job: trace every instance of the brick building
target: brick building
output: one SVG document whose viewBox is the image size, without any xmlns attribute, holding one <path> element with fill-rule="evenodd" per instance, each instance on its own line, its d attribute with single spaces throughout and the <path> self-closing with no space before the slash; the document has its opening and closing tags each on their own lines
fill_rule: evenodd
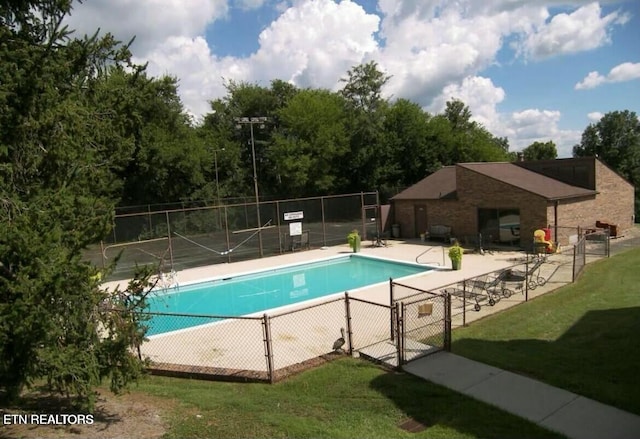
<svg viewBox="0 0 640 439">
<path fill-rule="evenodd" d="M 465 163 L 445 167 L 391 198 L 392 222 L 399 225 L 402 238 L 415 238 L 436 224 L 452 227 L 452 236 L 464 241 L 476 242 L 480 233 L 484 242 L 526 246 L 533 238 L 533 232 L 537 229 L 548 227 L 552 230 L 552 239 L 564 246 L 582 229 L 595 228 L 598 221 L 616 225 L 618 235 L 633 226 L 634 219 L 634 187 L 595 157 L 538 161 Z"/>
</svg>

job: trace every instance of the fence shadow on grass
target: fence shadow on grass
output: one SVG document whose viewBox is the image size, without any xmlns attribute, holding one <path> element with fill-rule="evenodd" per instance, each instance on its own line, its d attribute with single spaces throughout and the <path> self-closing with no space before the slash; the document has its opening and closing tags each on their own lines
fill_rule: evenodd
<svg viewBox="0 0 640 439">
<path fill-rule="evenodd" d="M 468 338 L 457 339 L 452 344 L 452 352 L 505 369 L 531 377 L 633 413 L 640 414 L 640 382 L 637 378 L 640 361 L 640 352 L 637 348 L 640 331 L 640 307 L 588 311 L 582 317 L 557 339 L 552 341 L 533 339 L 517 339 L 505 341 L 497 341 Z"/>
<path fill-rule="evenodd" d="M 399 429 L 404 424 L 414 427 L 414 434 L 426 430 L 420 437 L 430 437 L 428 429 L 436 425 L 455 429 L 459 434 L 471 437 L 536 437 L 553 438 L 562 436 L 546 430 L 528 421 L 453 391 L 405 373 L 390 371 L 388 373 L 380 375 L 371 381 L 371 387 L 393 402 L 407 417 L 398 424 Z"/>
</svg>

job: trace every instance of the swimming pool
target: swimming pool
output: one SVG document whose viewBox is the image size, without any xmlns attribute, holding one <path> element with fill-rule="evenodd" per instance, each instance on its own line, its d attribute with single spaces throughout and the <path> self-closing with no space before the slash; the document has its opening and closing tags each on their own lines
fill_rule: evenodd
<svg viewBox="0 0 640 439">
<path fill-rule="evenodd" d="M 156 292 L 150 299 L 150 312 L 223 316 L 242 316 L 356 289 L 386 281 L 390 278 L 396 279 L 433 270 L 433 267 L 357 255 L 347 255 L 301 264 L 226 277 Z M 149 323 L 148 336 L 211 322 L 217 320 L 171 319 L 164 317 L 154 317 Z"/>
</svg>

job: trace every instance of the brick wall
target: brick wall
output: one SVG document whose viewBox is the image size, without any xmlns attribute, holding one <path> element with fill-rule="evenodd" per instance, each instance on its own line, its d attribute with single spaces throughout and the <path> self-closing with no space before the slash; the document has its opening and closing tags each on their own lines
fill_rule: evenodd
<svg viewBox="0 0 640 439">
<path fill-rule="evenodd" d="M 542 197 L 464 168 L 456 166 L 457 199 L 423 200 L 399 200 L 394 202 L 394 223 L 400 224 L 402 238 L 416 238 L 414 211 L 416 205 L 427 205 L 427 225 L 444 224 L 452 227 L 452 236 L 461 238 L 465 236 L 478 236 L 478 208 L 507 209 L 519 209 L 521 228 L 520 227 L 521 245 L 526 246 L 529 240 L 533 241 L 533 232 L 550 224 L 555 236 L 556 228 L 558 235 L 553 238 L 563 245 L 569 244 L 569 236 L 577 233 L 577 227 L 595 227 L 595 221 L 608 221 L 617 225 L 620 234 L 633 225 L 632 216 L 634 212 L 634 187 L 602 163 L 596 159 L 596 174 L 598 195 L 577 199 L 557 201 L 557 229 L 555 201 L 548 201 Z"/>
<path fill-rule="evenodd" d="M 402 238 L 414 238 L 418 236 L 415 231 L 414 209 L 416 205 L 427 204 L 427 222 L 429 226 L 439 224 L 452 226 L 452 236 L 460 238 L 465 237 L 475 237 L 478 233 L 478 208 L 520 209 L 521 236 L 533 236 L 533 231 L 548 224 L 546 212 L 547 203 L 545 199 L 529 192 L 522 190 L 461 167 L 456 167 L 457 199 L 423 200 L 398 200 L 394 202 L 394 222 L 400 225 Z"/>
<path fill-rule="evenodd" d="M 458 195 L 460 203 L 468 213 L 458 226 L 461 234 L 478 234 L 477 208 L 510 209 L 518 209 L 520 213 L 520 233 L 522 245 L 526 245 L 528 237 L 533 237 L 533 232 L 537 229 L 547 225 L 547 201 L 542 197 L 532 193 L 512 186 L 461 167 L 457 167 L 457 179 Z"/>
<path fill-rule="evenodd" d="M 594 197 L 578 200 L 560 201 L 558 209 L 558 226 L 578 226 L 582 228 L 594 228 L 597 221 L 609 222 L 618 226 L 618 234 L 622 234 L 633 226 L 634 202 L 634 187 L 627 182 L 600 161 L 596 160 L 596 189 L 599 193 Z M 558 240 L 562 243 L 571 233 L 558 230 Z M 553 225 L 553 214 L 549 218 L 549 223 Z"/>
</svg>

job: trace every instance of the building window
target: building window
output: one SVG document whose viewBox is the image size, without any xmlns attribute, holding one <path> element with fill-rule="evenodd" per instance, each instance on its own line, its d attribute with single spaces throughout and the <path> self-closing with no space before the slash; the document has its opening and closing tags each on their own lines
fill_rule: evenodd
<svg viewBox="0 0 640 439">
<path fill-rule="evenodd" d="M 519 245 L 520 241 L 520 218 L 519 209 L 486 209 L 480 208 L 478 211 L 478 229 L 484 245 L 491 243 L 505 245 Z"/>
</svg>

